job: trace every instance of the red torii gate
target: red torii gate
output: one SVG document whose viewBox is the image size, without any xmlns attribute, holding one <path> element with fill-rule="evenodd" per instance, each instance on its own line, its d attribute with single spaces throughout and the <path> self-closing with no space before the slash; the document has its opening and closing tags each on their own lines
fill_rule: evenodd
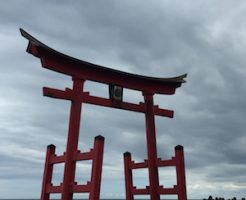
<svg viewBox="0 0 246 200">
<path fill-rule="evenodd" d="M 41 59 L 42 67 L 71 76 L 73 83 L 73 89 L 60 90 L 44 87 L 43 92 L 44 96 L 71 101 L 71 105 L 69 127 L 66 152 L 61 156 L 55 155 L 55 146 L 50 144 L 47 148 L 46 160 L 44 172 L 41 200 L 49 200 L 51 193 L 62 193 L 62 200 L 72 200 L 74 193 L 82 193 L 87 192 L 90 196 L 90 200 L 98 200 L 100 196 L 100 188 L 104 139 L 101 135 L 95 138 L 94 148 L 89 152 L 81 153 L 78 149 L 78 144 L 80 121 L 82 103 L 86 103 L 144 113 L 146 122 L 147 155 L 149 158 L 142 163 L 136 163 L 131 160 L 131 155 L 128 151 L 124 154 L 126 195 L 126 200 L 133 200 L 133 195 L 146 194 L 150 195 L 151 200 L 159 200 L 161 194 L 177 194 L 179 200 L 187 200 L 183 148 L 179 145 L 175 147 L 175 156 L 170 160 L 162 160 L 157 157 L 157 152 L 155 126 L 155 122 L 154 117 L 155 115 L 173 118 L 173 111 L 159 108 L 159 105 L 154 105 L 153 98 L 154 94 L 162 94 L 171 95 L 175 93 L 176 88 L 180 87 L 185 81 L 186 74 L 178 77 L 170 78 L 155 78 L 132 74 L 104 67 L 83 61 L 63 54 L 47 46 L 36 39 L 22 29 L 20 29 L 22 36 L 29 40 L 27 52 Z M 74 182 L 75 176 L 76 161 L 81 160 L 87 160 L 92 158 L 92 175 L 91 180 L 85 185 L 78 185 Z M 172 188 L 165 188 L 159 185 L 158 167 L 162 166 L 175 166 L 177 174 L 177 184 Z M 109 85 L 109 98 L 104 98 L 90 95 L 90 92 L 83 92 L 83 87 L 86 80 L 93 81 Z M 139 168 L 148 168 L 149 172 L 149 186 L 143 189 L 138 189 L 133 186 L 132 175 L 132 169 L 137 169 Z M 142 91 L 144 97 L 144 101 L 137 104 L 122 101 L 123 88 L 127 88 L 135 90 Z M 65 162 L 63 183 L 59 186 L 52 186 L 52 176 L 53 164 Z"/>
</svg>

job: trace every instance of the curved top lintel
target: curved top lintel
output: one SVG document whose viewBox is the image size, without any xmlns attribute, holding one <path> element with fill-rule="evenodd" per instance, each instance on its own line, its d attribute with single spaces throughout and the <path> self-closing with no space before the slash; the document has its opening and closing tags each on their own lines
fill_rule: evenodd
<svg viewBox="0 0 246 200">
<path fill-rule="evenodd" d="M 186 74 L 177 77 L 167 78 L 159 78 L 140 75 L 125 72 L 101 66 L 94 64 L 81 60 L 75 58 L 64 54 L 53 49 L 41 42 L 31 35 L 22 29 L 20 29 L 21 35 L 26 38 L 29 42 L 27 49 L 27 52 L 41 59 L 42 66 L 51 70 L 59 72 L 74 77 L 83 77 L 84 79 L 104 83 L 109 84 L 113 84 L 128 88 L 146 92 L 164 94 L 171 94 L 175 93 L 175 89 L 181 86 L 181 84 L 187 82 L 183 79 L 188 75 Z"/>
</svg>

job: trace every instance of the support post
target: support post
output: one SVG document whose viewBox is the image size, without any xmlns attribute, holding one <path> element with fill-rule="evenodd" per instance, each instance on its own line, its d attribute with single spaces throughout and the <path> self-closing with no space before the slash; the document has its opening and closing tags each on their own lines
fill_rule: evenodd
<svg viewBox="0 0 246 200">
<path fill-rule="evenodd" d="M 148 161 L 149 177 L 149 187 L 150 199 L 153 200 L 160 200 L 160 194 L 158 193 L 159 183 L 158 169 L 157 162 L 157 153 L 156 138 L 155 125 L 154 112 L 153 93 L 143 93 L 146 107 L 145 117 L 146 121 L 146 128 L 147 148 Z"/>
<path fill-rule="evenodd" d="M 63 183 L 61 200 L 72 200 L 73 198 L 72 185 L 74 183 L 75 175 L 76 163 L 73 159 L 74 155 L 77 151 L 78 147 L 79 131 L 80 127 L 81 109 L 82 106 L 80 101 L 79 100 L 79 95 L 83 90 L 83 86 L 84 80 L 73 78 L 73 98 L 71 104 L 70 117 L 68 135 L 66 153 L 65 165 Z"/>
<path fill-rule="evenodd" d="M 187 200 L 186 186 L 185 169 L 184 154 L 183 150 L 183 146 L 179 145 L 175 147 L 175 155 L 177 163 L 176 168 L 177 179 L 178 193 L 178 200 Z"/>
<path fill-rule="evenodd" d="M 102 167 L 103 159 L 104 141 L 104 137 L 100 135 L 95 137 L 93 152 L 92 170 L 91 181 L 90 193 L 89 200 L 99 200 L 100 198 L 100 191 L 101 181 Z"/>
<path fill-rule="evenodd" d="M 43 180 L 42 185 L 41 196 L 41 200 L 50 200 L 50 194 L 46 192 L 46 190 L 47 186 L 51 184 L 52 178 L 53 168 L 53 164 L 50 164 L 51 156 L 53 156 L 55 153 L 55 145 L 52 144 L 47 146 L 46 157 L 45 165 L 44 170 Z"/>
<path fill-rule="evenodd" d="M 134 199 L 133 196 L 132 192 L 133 184 L 132 171 L 130 167 L 131 159 L 131 153 L 129 152 L 125 152 L 124 155 L 124 164 L 125 180 L 125 184 L 126 196 L 126 200 L 132 200 Z"/>
</svg>

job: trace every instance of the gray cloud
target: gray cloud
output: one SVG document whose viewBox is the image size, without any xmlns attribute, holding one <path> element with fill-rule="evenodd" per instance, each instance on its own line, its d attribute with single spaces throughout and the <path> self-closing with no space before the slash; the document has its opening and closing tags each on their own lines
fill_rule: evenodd
<svg viewBox="0 0 246 200">
<path fill-rule="evenodd" d="M 187 83 L 177 90 L 176 94 L 171 97 L 156 95 L 154 102 L 162 107 L 175 110 L 175 119 L 156 118 L 158 153 L 161 158 L 169 159 L 174 153 L 173 148 L 178 144 L 184 145 L 187 170 L 188 193 L 191 198 L 201 198 L 210 194 L 230 197 L 245 194 L 245 129 L 244 116 L 246 112 L 245 96 L 246 92 L 245 49 L 246 43 L 244 22 L 246 5 L 244 1 L 210 1 L 202 2 L 156 1 L 151 3 L 137 0 L 120 2 L 110 1 L 83 1 L 70 4 L 64 1 L 38 2 L 24 0 L 19 2 L 11 1 L 1 3 L 0 12 L 1 29 L 0 34 L 0 84 L 1 97 L 0 102 L 0 136 L 1 140 L 0 157 L 0 198 L 38 197 L 39 193 L 46 145 L 53 143 L 57 146 L 57 153 L 61 155 L 65 151 L 69 114 L 69 102 L 42 97 L 42 87 L 46 86 L 63 89 L 71 86 L 71 80 L 67 77 L 41 68 L 39 60 L 25 52 L 27 41 L 20 36 L 18 28 L 22 27 L 45 43 L 62 52 L 87 61 L 121 70 L 150 76 L 167 77 L 188 73 Z M 84 152 L 92 148 L 94 136 L 101 134 L 106 138 L 102 193 L 103 197 L 115 196 L 124 194 L 123 179 L 123 167 L 122 154 L 126 151 L 131 151 L 134 159 L 141 161 L 146 158 L 146 147 L 144 115 L 94 106 L 84 105 L 81 124 L 80 147 Z M 87 82 L 85 89 L 96 95 L 107 96 L 107 87 Z M 136 102 L 143 101 L 141 94 L 127 91 L 123 94 L 127 100 Z M 22 184 L 21 189 L 16 189 L 16 194 L 9 193 L 10 187 Z M 138 177 L 136 183 L 144 184 L 143 178 Z M 89 167 L 85 164 L 84 172 L 90 172 Z M 54 179 L 59 180 L 59 170 Z M 82 177 L 86 174 L 82 172 L 77 176 Z M 115 188 L 111 195 L 109 188 Z M 31 183 L 33 190 L 29 189 Z"/>
</svg>

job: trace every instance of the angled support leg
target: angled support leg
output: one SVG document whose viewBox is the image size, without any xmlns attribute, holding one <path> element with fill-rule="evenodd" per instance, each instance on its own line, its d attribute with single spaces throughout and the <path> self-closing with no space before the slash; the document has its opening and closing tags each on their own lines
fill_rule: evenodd
<svg viewBox="0 0 246 200">
<path fill-rule="evenodd" d="M 53 169 L 53 164 L 50 164 L 51 157 L 55 154 L 55 145 L 52 145 L 52 144 L 48 146 L 47 145 L 46 158 L 44 170 L 43 180 L 42 185 L 41 196 L 41 200 L 50 200 L 50 193 L 47 192 L 47 186 L 50 185 L 51 185 Z"/>
<path fill-rule="evenodd" d="M 92 169 L 91 184 L 91 188 L 89 198 L 89 200 L 99 200 L 100 198 L 100 191 L 101 181 L 102 167 L 103 159 L 104 141 L 104 137 L 99 135 L 100 136 L 95 137 L 93 153 Z"/>
<path fill-rule="evenodd" d="M 186 186 L 185 169 L 184 154 L 183 150 L 183 146 L 179 145 L 175 147 L 175 156 L 177 160 L 176 171 L 177 177 L 178 195 L 178 200 L 187 200 Z"/>
<path fill-rule="evenodd" d="M 126 196 L 126 200 L 133 200 L 134 198 L 132 192 L 133 185 L 132 170 L 130 167 L 131 159 L 131 153 L 129 152 L 125 152 L 124 155 L 124 164 L 125 180 L 125 184 Z"/>
</svg>

